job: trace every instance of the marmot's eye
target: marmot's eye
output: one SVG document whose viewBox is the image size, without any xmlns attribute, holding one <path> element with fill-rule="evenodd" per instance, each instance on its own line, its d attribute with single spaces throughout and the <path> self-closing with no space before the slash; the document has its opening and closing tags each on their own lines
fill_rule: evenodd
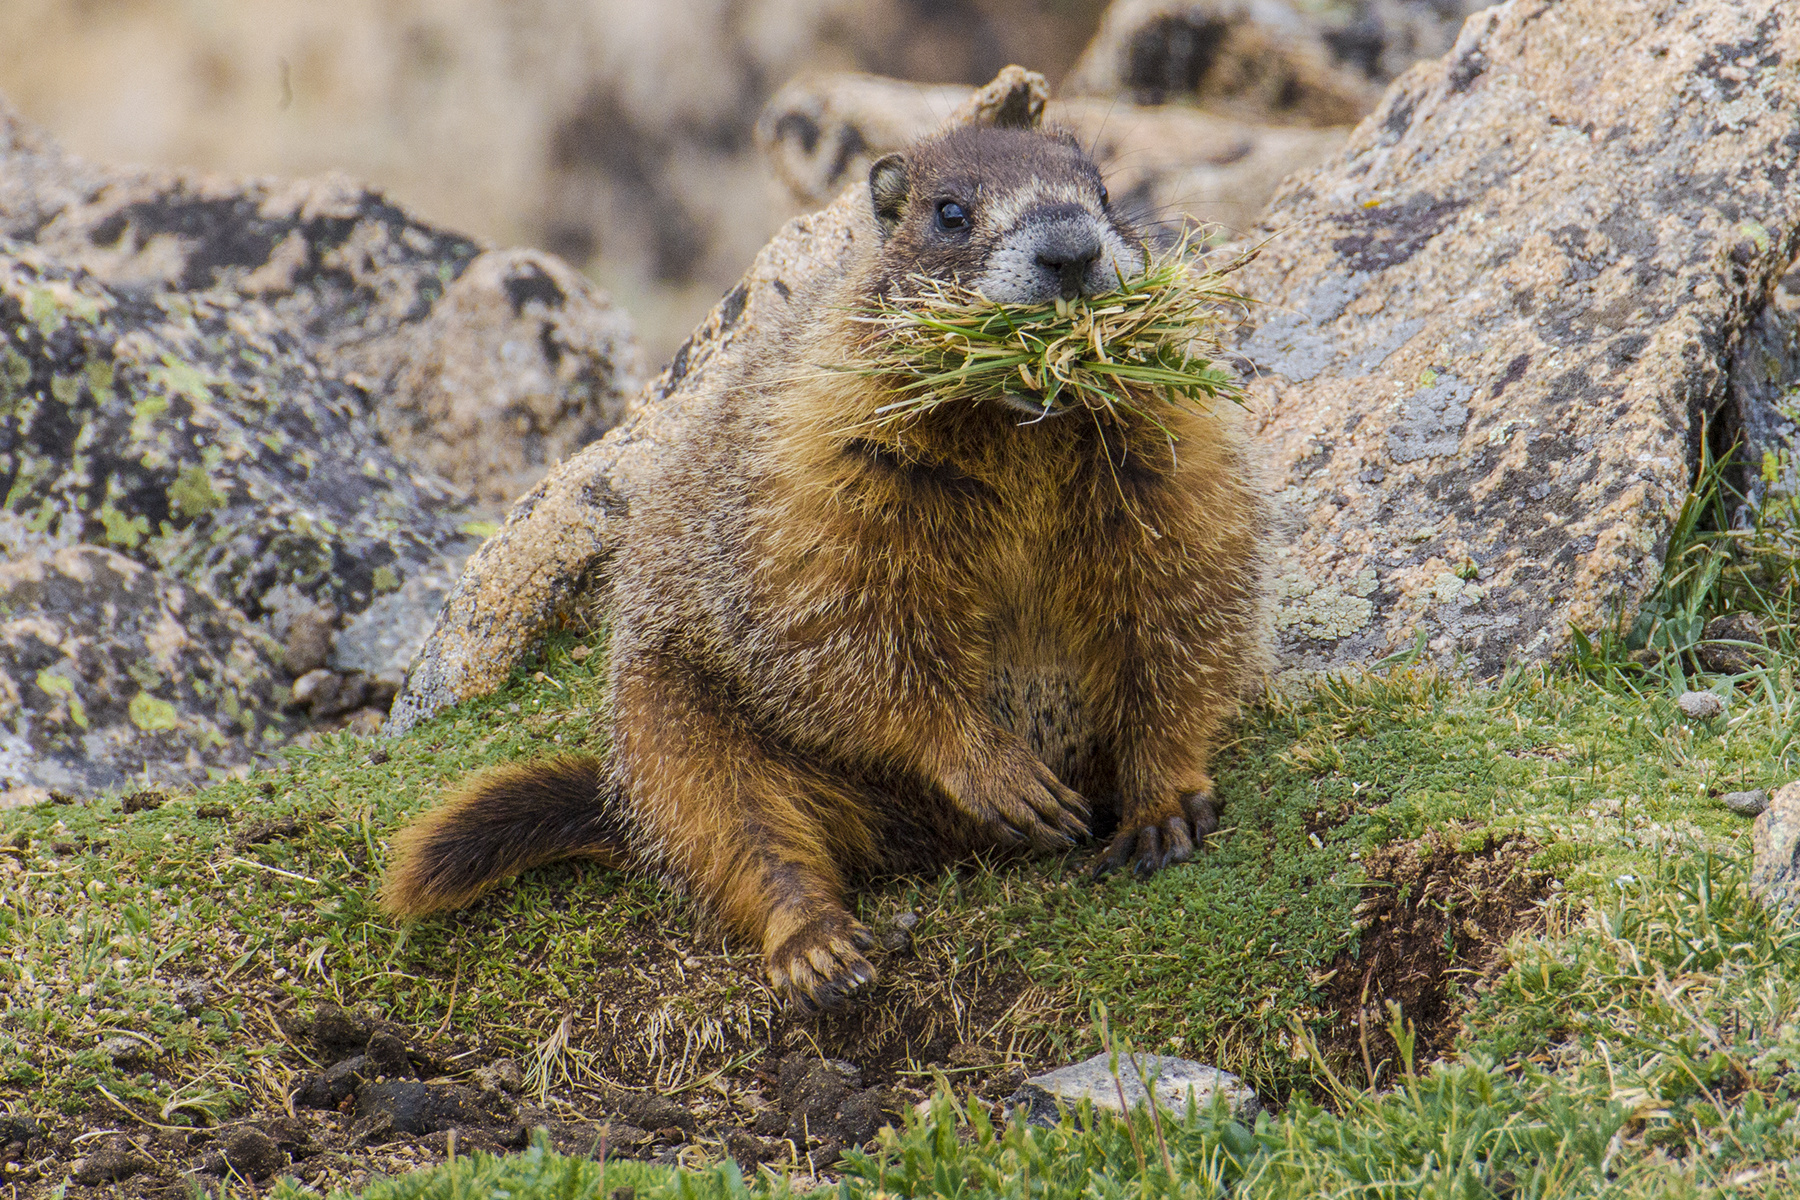
<svg viewBox="0 0 1800 1200">
<path fill-rule="evenodd" d="M 968 216 L 963 206 L 954 200 L 945 200 L 938 204 L 936 212 L 937 225 L 941 230 L 950 231 L 964 229 L 968 224 Z"/>
<path fill-rule="evenodd" d="M 1103 207 L 1107 206 L 1110 201 L 1109 193 L 1105 185 L 1101 185 L 1099 193 L 1100 202 Z"/>
</svg>

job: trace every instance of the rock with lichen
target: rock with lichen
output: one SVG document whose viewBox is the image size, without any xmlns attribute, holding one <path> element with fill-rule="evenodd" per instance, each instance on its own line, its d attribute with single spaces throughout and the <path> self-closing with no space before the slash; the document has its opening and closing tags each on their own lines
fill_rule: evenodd
<svg viewBox="0 0 1800 1200">
<path fill-rule="evenodd" d="M 9 555 L 0 566 L 0 807 L 46 799 L 52 791 L 83 793 L 151 778 L 158 782 L 198 784 L 223 771 L 245 767 L 293 733 L 297 725 L 281 707 L 283 688 L 266 634 L 203 592 L 107 548 L 81 545 Z"/>
<path fill-rule="evenodd" d="M 6 490 L 0 535 L 8 552 L 85 543 L 106 546 L 204 591 L 254 620 L 272 611 L 271 595 L 294 595 L 357 612 L 462 541 L 457 492 L 386 448 L 370 426 L 367 394 L 320 369 L 279 324 L 265 324 L 266 311 L 228 291 L 125 293 L 53 261 L 37 248 L 0 243 L 0 405 Z"/>
<path fill-rule="evenodd" d="M 86 562 L 66 555 L 92 547 L 149 572 L 84 603 L 99 623 L 32 643 L 27 659 L 66 652 L 16 678 L 0 723 L 10 728 L 0 786 L 98 788 L 147 773 L 181 783 L 239 766 L 303 726 L 299 713 L 372 729 L 483 524 L 554 461 L 602 433 L 621 414 L 643 371 L 631 325 L 596 289 L 554 258 L 531 251 L 493 251 L 423 223 L 374 192 L 342 179 L 225 181 L 173 172 L 110 171 L 65 155 L 0 105 L 0 550 L 13 564 Z M 167 645 L 202 647 L 186 669 L 199 690 L 157 691 L 137 641 L 140 623 Z M 112 568 L 88 574 L 103 582 L 126 577 Z M 28 604 L 31 629 L 50 630 Z"/>
<path fill-rule="evenodd" d="M 1289 667 L 1328 671 L 1417 647 L 1429 660 L 1491 674 L 1557 653 L 1572 627 L 1594 632 L 1634 606 L 1656 582 L 1674 519 L 1693 481 L 1702 430 L 1734 405 L 1733 366 L 1800 242 L 1800 145 L 1793 132 L 1800 119 L 1800 22 L 1778 1 L 1690 6 L 1678 22 L 1647 6 L 1599 0 L 1515 0 L 1472 16 L 1450 54 L 1406 71 L 1335 157 L 1284 186 L 1253 233 L 1274 239 L 1235 281 L 1260 301 L 1238 349 L 1254 367 L 1252 394 L 1295 536 L 1278 550 L 1277 574 L 1289 581 L 1276 615 L 1281 656 Z"/>
</svg>

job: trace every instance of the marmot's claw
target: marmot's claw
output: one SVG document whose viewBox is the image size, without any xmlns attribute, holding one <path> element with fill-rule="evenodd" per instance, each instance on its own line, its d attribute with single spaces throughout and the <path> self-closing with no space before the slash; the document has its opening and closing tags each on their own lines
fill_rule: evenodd
<svg viewBox="0 0 1800 1200">
<path fill-rule="evenodd" d="M 1216 832 L 1219 826 L 1216 808 L 1209 792 L 1195 792 L 1182 797 L 1181 803 L 1184 813 L 1193 826 L 1193 838 L 1196 843 Z"/>
<path fill-rule="evenodd" d="M 844 1005 L 875 980 L 877 971 L 859 951 L 874 946 L 873 933 L 865 926 L 840 912 L 807 923 L 767 956 L 767 969 L 772 986 L 785 997 L 798 1015 L 809 1016 Z"/>
<path fill-rule="evenodd" d="M 1096 880 L 1132 862 L 1135 876 L 1143 880 L 1165 867 L 1190 860 L 1197 844 L 1218 828 L 1216 812 L 1208 794 L 1193 793 L 1181 799 L 1182 812 L 1155 823 L 1130 825 L 1119 832 L 1095 864 L 1091 877 Z"/>
</svg>

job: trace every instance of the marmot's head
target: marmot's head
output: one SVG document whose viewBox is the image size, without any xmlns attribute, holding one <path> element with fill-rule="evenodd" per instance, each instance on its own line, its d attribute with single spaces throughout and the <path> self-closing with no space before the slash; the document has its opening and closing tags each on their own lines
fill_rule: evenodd
<svg viewBox="0 0 1800 1200">
<path fill-rule="evenodd" d="M 1116 290 L 1122 277 L 1144 269 L 1142 239 L 1113 215 L 1099 170 L 1070 135 L 975 125 L 926 140 L 874 162 L 870 175 L 872 205 L 884 238 L 869 289 L 877 295 L 906 291 L 906 278 L 918 275 L 961 282 L 995 302 L 1029 304 Z"/>
</svg>

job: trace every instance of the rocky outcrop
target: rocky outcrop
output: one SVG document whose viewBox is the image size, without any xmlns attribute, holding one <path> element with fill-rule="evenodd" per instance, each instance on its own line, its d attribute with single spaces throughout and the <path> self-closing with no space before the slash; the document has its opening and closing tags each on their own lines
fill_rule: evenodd
<svg viewBox="0 0 1800 1200">
<path fill-rule="evenodd" d="M 1473 16 L 1450 55 L 1406 72 L 1330 163 L 1291 182 L 1264 213 L 1259 232 L 1275 240 L 1237 282 L 1264 304 L 1239 348 L 1255 369 L 1254 390 L 1295 530 L 1282 562 L 1277 622 L 1285 661 L 1303 669 L 1338 668 L 1419 644 L 1437 662 L 1465 661 L 1483 675 L 1552 654 L 1573 626 L 1593 630 L 1636 602 L 1655 581 L 1672 519 L 1691 483 L 1701 429 L 1728 397 L 1731 357 L 1794 254 L 1800 211 L 1793 175 L 1800 162 L 1800 22 L 1776 0 L 1725 6 L 1515 0 Z"/>
<path fill-rule="evenodd" d="M 103 170 L 67 155 L 0 108 L 0 233 L 34 246 L 48 263 L 83 272 L 119 292 L 227 294 L 265 329 L 286 335 L 320 372 L 359 392 L 357 403 L 399 453 L 454 484 L 465 500 L 499 513 L 557 459 L 613 425 L 647 373 L 629 320 L 597 289 L 551 256 L 531 251 L 495 251 L 421 221 L 377 192 L 338 175 L 301 181 L 233 180 L 174 173 Z"/>
<path fill-rule="evenodd" d="M 485 514 L 498 511 L 553 460 L 609 427 L 638 383 L 642 362 L 626 318 L 569 268 L 536 252 L 495 252 L 419 221 L 374 192 L 340 179 L 287 183 L 101 169 L 71 158 L 0 108 L 0 550 L 17 569 L 92 586 L 93 594 L 51 589 L 98 623 L 48 636 L 57 620 L 29 618 L 36 640 L 9 660 L 11 747 L 0 759 L 0 787 L 96 789 L 133 776 L 188 783 L 246 762 L 300 727 L 283 703 L 303 700 L 314 717 L 337 716 L 392 695 Z M 72 552 L 100 546 L 110 555 L 104 570 Z"/>
<path fill-rule="evenodd" d="M 1042 120 L 1073 132 L 1105 171 L 1116 207 L 1144 227 L 1177 226 L 1183 218 L 1239 230 L 1250 225 L 1279 184 L 1292 173 L 1319 164 L 1341 145 L 1349 130 L 1252 123 L 1183 106 L 1141 107 L 1120 100 L 1078 99 L 1048 101 Z M 929 88 L 864 74 L 805 76 L 787 84 L 767 105 L 757 127 L 757 140 L 797 204 L 812 207 L 827 203 L 849 184 L 864 178 L 875 157 L 901 148 L 935 129 L 967 93 L 963 88 Z"/>
</svg>

